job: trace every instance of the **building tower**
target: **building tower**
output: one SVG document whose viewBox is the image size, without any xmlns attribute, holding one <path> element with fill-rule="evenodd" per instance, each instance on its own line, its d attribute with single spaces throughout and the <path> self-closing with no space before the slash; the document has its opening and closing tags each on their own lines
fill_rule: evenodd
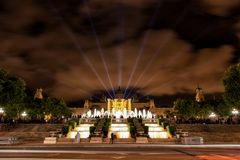
<svg viewBox="0 0 240 160">
<path fill-rule="evenodd" d="M 196 94 L 195 99 L 197 102 L 201 102 L 205 100 L 204 99 L 203 89 L 199 87 L 199 84 L 196 89 Z"/>
<path fill-rule="evenodd" d="M 43 89 L 41 88 L 37 88 L 36 93 L 35 91 L 34 99 L 38 99 L 42 100 L 43 98 L 43 94 L 42 96 Z"/>
<path fill-rule="evenodd" d="M 120 86 L 119 86 L 116 96 L 116 98 L 120 99 L 124 98 L 123 95 L 122 90 L 121 92 Z"/>
</svg>

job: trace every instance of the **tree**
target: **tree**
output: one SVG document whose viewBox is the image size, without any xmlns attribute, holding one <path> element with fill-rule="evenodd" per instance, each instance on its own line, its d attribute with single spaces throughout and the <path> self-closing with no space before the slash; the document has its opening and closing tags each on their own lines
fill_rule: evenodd
<svg viewBox="0 0 240 160">
<path fill-rule="evenodd" d="M 63 99 L 59 99 L 50 97 L 48 97 L 42 100 L 37 99 L 33 99 L 32 95 L 28 97 L 25 91 L 26 87 L 25 81 L 23 79 L 11 76 L 4 70 L 0 68 L 0 104 L 4 108 L 6 115 L 10 118 L 20 118 L 21 114 L 23 111 L 27 111 L 29 119 L 40 119 L 44 118 L 45 115 L 51 115 L 55 117 L 68 116 L 70 115 L 70 110 Z"/>
<path fill-rule="evenodd" d="M 57 105 L 58 106 L 57 109 L 58 110 L 57 113 L 61 116 L 70 116 L 71 114 L 71 112 L 69 108 L 65 102 L 63 98 L 62 98 L 58 100 Z"/>
<path fill-rule="evenodd" d="M 20 78 L 9 76 L 7 72 L 2 69 L 0 69 L 0 102 L 4 107 L 5 112 L 8 117 L 15 118 L 20 118 L 20 115 L 21 113 L 24 109 L 24 98 L 26 97 L 25 88 L 26 85 L 24 80 Z"/>
<path fill-rule="evenodd" d="M 214 108 L 210 103 L 206 102 L 202 102 L 198 103 L 200 102 L 194 102 L 197 103 L 198 107 L 198 110 L 197 115 L 200 117 L 204 119 L 208 118 L 210 114 L 214 109 Z"/>
<path fill-rule="evenodd" d="M 43 118 L 43 101 L 38 99 L 33 99 L 33 97 L 31 96 L 27 96 L 25 99 L 25 103 L 27 114 L 28 112 L 28 117 L 33 120 L 41 120 L 39 119 Z"/>
<path fill-rule="evenodd" d="M 26 101 L 28 115 L 32 120 L 37 119 L 39 120 L 47 117 L 48 121 L 49 119 L 50 121 L 51 117 L 56 117 L 69 116 L 70 114 L 70 110 L 63 99 L 59 99 L 51 97 L 48 97 L 41 100 L 37 99 L 33 99 L 32 97 L 28 97 Z"/>
<path fill-rule="evenodd" d="M 176 111 L 180 115 L 185 119 L 196 118 L 198 117 L 203 119 L 208 118 L 208 117 L 213 110 L 214 110 L 214 106 L 212 105 L 208 102 L 207 101 L 203 102 L 197 102 L 193 100 L 177 99 L 174 103 Z"/>
<path fill-rule="evenodd" d="M 223 83 L 225 90 L 224 96 L 224 100 L 226 104 L 226 106 L 228 106 L 232 108 L 236 108 L 240 109 L 240 64 L 235 64 L 237 65 L 230 66 L 226 71 L 223 79 Z"/>
<path fill-rule="evenodd" d="M 69 116 L 70 115 L 70 111 L 65 102 L 63 99 L 59 99 L 50 97 L 47 97 L 43 102 L 43 106 L 44 106 L 43 110 L 45 114 L 50 114 L 55 117 L 65 116 Z"/>
<path fill-rule="evenodd" d="M 219 103 L 215 108 L 216 113 L 220 116 L 218 117 L 226 117 L 231 115 L 231 107 L 229 105 L 225 105 L 227 104 L 223 101 L 219 102 Z"/>
<path fill-rule="evenodd" d="M 175 108 L 178 114 L 180 114 L 184 119 L 188 119 L 193 118 L 197 116 L 198 107 L 194 101 L 190 100 L 181 99 L 177 99 L 174 103 Z"/>
</svg>

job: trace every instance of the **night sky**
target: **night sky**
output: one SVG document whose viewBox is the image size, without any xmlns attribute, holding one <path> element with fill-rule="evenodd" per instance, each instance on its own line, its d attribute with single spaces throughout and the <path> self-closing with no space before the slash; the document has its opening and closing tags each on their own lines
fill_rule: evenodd
<svg viewBox="0 0 240 160">
<path fill-rule="evenodd" d="M 120 86 L 123 90 L 131 88 L 144 95 L 155 96 L 186 94 L 193 94 L 198 83 L 208 94 L 222 93 L 224 89 L 221 80 L 225 71 L 228 66 L 239 62 L 240 49 L 240 0 L 0 0 L 0 66 L 12 74 L 19 76 L 26 80 L 28 87 L 33 90 L 38 87 L 42 87 L 49 96 L 63 97 L 68 101 L 74 101 L 91 96 L 100 91 L 107 91 L 113 96 L 112 90 Z M 127 91 L 124 96 L 129 96 Z"/>
</svg>

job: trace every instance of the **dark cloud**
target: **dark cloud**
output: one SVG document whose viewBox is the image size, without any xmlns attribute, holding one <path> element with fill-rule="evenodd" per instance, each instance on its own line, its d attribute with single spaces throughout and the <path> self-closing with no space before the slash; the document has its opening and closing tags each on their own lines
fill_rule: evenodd
<svg viewBox="0 0 240 160">
<path fill-rule="evenodd" d="M 24 32 L 25 34 L 29 36 L 36 37 L 42 34 L 46 31 L 47 27 L 45 23 L 46 22 L 44 22 L 40 20 L 37 20 L 32 23 L 26 26 L 25 25 Z"/>
<path fill-rule="evenodd" d="M 228 16 L 234 13 L 239 9 L 240 1 L 240 0 L 230 0 L 232 1 L 226 0 L 201 0 L 201 3 L 206 10 L 205 11 L 215 15 L 222 16 Z"/>
<path fill-rule="evenodd" d="M 120 86 L 124 88 L 129 87 L 135 88 L 144 95 L 158 96 L 167 94 L 186 93 L 194 92 L 194 88 L 199 84 L 209 93 L 223 92 L 221 81 L 224 71 L 231 63 L 239 61 L 239 16 L 236 11 L 240 6 L 238 0 L 229 1 L 225 0 L 189 0 L 130 0 L 113 1 L 109 0 L 100 1 L 96 0 L 81 1 L 77 0 L 61 1 L 57 0 L 37 1 L 27 1 L 8 0 L 0 3 L 0 66 L 12 73 L 23 77 L 32 89 L 39 87 L 44 87 L 48 94 L 65 98 L 69 100 L 76 100 L 87 97 L 101 90 L 111 90 Z"/>
</svg>

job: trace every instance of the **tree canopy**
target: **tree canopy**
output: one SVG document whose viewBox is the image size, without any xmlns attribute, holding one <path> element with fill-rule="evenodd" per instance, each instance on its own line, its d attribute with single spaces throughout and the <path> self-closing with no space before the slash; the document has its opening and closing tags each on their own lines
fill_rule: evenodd
<svg viewBox="0 0 240 160">
<path fill-rule="evenodd" d="M 197 102 L 193 100 L 179 99 L 177 99 L 174 103 L 175 108 L 178 114 L 182 116 L 184 119 L 197 118 L 195 117 L 203 118 L 203 119 L 208 117 L 211 112 L 212 112 L 214 107 L 209 103 L 207 102 Z"/>
<path fill-rule="evenodd" d="M 70 110 L 63 99 L 61 99 L 50 97 L 44 98 L 43 100 L 35 99 L 34 100 L 33 95 L 27 95 L 26 92 L 26 84 L 24 80 L 20 78 L 12 76 L 9 75 L 5 70 L 1 69 L 0 70 L 0 107 L 4 109 L 5 113 L 6 116 L 10 118 L 20 118 L 23 111 L 26 111 L 28 115 L 28 118 L 33 119 L 41 119 L 46 115 L 51 115 L 55 117 L 62 116 L 69 116 L 70 114 Z"/>
<path fill-rule="evenodd" d="M 236 65 L 231 66 L 227 69 L 223 78 L 223 84 L 225 89 L 224 98 L 226 105 L 230 106 L 232 108 L 236 108 L 240 109 L 240 64 L 236 64 Z"/>
<path fill-rule="evenodd" d="M 5 112 L 8 117 L 15 117 L 19 118 L 21 113 L 24 109 L 24 100 L 26 96 L 25 90 L 26 86 L 25 82 L 23 79 L 11 76 L 5 71 L 2 69 L 0 69 L 0 102 L 1 106 L 5 106 L 4 107 Z"/>
</svg>

